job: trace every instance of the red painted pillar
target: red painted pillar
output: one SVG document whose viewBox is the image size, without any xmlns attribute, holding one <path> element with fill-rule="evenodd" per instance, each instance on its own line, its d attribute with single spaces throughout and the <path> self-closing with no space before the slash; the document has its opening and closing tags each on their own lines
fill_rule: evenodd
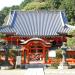
<svg viewBox="0 0 75 75">
<path fill-rule="evenodd" d="M 17 38 L 17 47 L 19 45 L 18 42 L 19 40 Z"/>
<path fill-rule="evenodd" d="M 11 46 L 12 44 L 13 39 L 12 41 L 12 35 L 11 38 Z"/>
<path fill-rule="evenodd" d="M 46 48 L 44 46 L 43 49 L 43 63 L 47 62 L 45 60 L 45 54 L 46 56 L 45 52 Z"/>
<path fill-rule="evenodd" d="M 24 63 L 24 48 L 22 51 L 22 59 L 21 60 L 23 65 Z"/>
<path fill-rule="evenodd" d="M 28 65 L 29 61 L 29 50 L 27 45 L 26 49 L 27 47 L 26 52 L 27 50 L 26 58 L 26 62 Z"/>
</svg>

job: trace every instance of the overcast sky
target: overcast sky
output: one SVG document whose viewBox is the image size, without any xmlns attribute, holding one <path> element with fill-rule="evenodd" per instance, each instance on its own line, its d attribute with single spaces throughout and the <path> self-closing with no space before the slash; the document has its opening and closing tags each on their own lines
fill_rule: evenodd
<svg viewBox="0 0 75 75">
<path fill-rule="evenodd" d="M 9 7 L 14 5 L 18 5 L 21 4 L 22 1 L 25 1 L 23 0 L 0 0 L 0 10 L 1 10 L 5 7 Z"/>
</svg>

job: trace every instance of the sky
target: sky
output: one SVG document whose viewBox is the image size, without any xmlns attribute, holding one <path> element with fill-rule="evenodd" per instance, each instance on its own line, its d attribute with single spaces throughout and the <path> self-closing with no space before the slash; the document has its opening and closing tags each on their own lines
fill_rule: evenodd
<svg viewBox="0 0 75 75">
<path fill-rule="evenodd" d="M 21 4 L 22 1 L 25 1 L 23 0 L 0 0 L 0 10 L 1 10 L 5 7 L 10 7 L 14 5 L 18 5 Z"/>
</svg>

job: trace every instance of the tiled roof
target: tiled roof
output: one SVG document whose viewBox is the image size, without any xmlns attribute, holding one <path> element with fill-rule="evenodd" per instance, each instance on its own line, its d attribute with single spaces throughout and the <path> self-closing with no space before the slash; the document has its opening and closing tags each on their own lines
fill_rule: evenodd
<svg viewBox="0 0 75 75">
<path fill-rule="evenodd" d="M 8 33 L 9 31 L 9 33 L 14 32 L 16 32 L 17 35 L 22 35 L 29 36 L 27 35 L 32 36 L 34 35 L 39 36 L 45 36 L 50 35 L 48 36 L 53 35 L 58 35 L 58 32 L 62 33 L 66 33 L 70 31 L 72 29 L 70 28 L 66 25 L 67 21 L 67 18 L 65 17 L 65 13 L 61 11 L 47 11 L 43 10 L 45 11 L 27 11 L 29 12 L 21 11 L 14 11 L 9 14 L 10 15 L 8 20 L 7 23 L 8 26 L 5 26 L 0 28 L 0 32 L 4 32 Z"/>
</svg>

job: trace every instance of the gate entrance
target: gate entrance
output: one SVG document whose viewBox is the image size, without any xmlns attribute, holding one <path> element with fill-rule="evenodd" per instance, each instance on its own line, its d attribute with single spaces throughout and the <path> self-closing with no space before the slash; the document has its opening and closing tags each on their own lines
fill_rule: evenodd
<svg viewBox="0 0 75 75">
<path fill-rule="evenodd" d="M 36 43 L 38 44 L 32 44 L 34 45 L 30 47 L 29 54 L 29 63 L 43 63 L 43 48 L 41 44 L 39 43 L 40 44 Z"/>
<path fill-rule="evenodd" d="M 23 65 L 24 63 L 28 64 L 29 62 L 29 64 L 34 63 L 46 63 L 46 54 L 48 51 L 49 47 L 51 47 L 50 43 L 48 43 L 42 39 L 38 38 L 39 39 L 34 38 L 34 39 L 27 40 L 24 46 L 25 47 L 22 52 L 22 61 Z M 24 57 L 25 57 L 25 58 L 24 59 Z"/>
</svg>

